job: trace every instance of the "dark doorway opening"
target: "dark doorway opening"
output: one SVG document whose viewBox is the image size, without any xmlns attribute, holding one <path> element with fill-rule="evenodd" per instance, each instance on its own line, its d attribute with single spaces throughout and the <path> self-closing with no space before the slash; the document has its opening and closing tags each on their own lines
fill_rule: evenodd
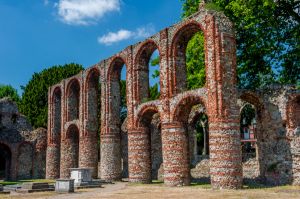
<svg viewBox="0 0 300 199">
<path fill-rule="evenodd" d="M 10 176 L 10 172 L 11 158 L 11 152 L 8 146 L 4 145 L 5 144 L 0 144 L 0 179 L 3 180 L 8 180 Z"/>
</svg>

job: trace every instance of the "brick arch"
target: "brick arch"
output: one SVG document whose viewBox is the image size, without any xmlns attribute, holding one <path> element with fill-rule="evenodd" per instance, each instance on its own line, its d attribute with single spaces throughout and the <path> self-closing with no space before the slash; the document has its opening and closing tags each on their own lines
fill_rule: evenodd
<svg viewBox="0 0 300 199">
<path fill-rule="evenodd" d="M 159 115 L 161 114 L 158 107 L 154 104 L 146 104 L 141 108 L 137 114 L 137 119 L 136 123 L 138 127 L 143 127 L 145 125 L 150 123 L 152 118 L 154 114 L 158 113 Z"/>
<path fill-rule="evenodd" d="M 76 134 L 78 131 L 78 139 L 79 137 L 79 129 L 77 125 L 75 124 L 70 124 L 67 129 L 65 139 L 69 139 L 73 137 L 73 133 L 75 132 Z"/>
<path fill-rule="evenodd" d="M 299 129 L 300 127 L 300 94 L 296 95 L 293 95 L 289 97 L 289 100 L 287 104 L 286 114 L 287 116 L 287 125 L 289 129 L 293 131 L 294 130 L 298 127 Z"/>
<path fill-rule="evenodd" d="M 206 105 L 205 101 L 202 96 L 196 95 L 187 95 L 178 101 L 178 103 L 173 107 L 175 107 L 171 114 L 171 120 L 175 122 L 179 122 L 186 123 L 188 122 L 189 115 L 193 106 L 198 104 L 202 104 L 205 108 L 206 106 Z"/>
<path fill-rule="evenodd" d="M 79 115 L 80 99 L 80 81 L 76 78 L 74 78 L 68 82 L 66 93 L 67 103 L 67 121 L 70 121 L 74 120 L 79 119 Z"/>
<path fill-rule="evenodd" d="M 257 117 L 258 115 L 259 119 L 261 119 L 261 115 L 264 108 L 264 105 L 262 99 L 256 94 L 250 91 L 246 91 L 248 92 L 242 92 L 244 93 L 240 94 L 239 98 L 244 101 L 254 105 L 257 110 Z M 242 107 L 241 107 L 240 111 L 244 108 Z"/>
<path fill-rule="evenodd" d="M 119 81 L 120 79 L 121 71 L 124 64 L 127 68 L 128 66 L 125 58 L 121 56 L 116 56 L 112 58 L 109 64 L 108 65 L 107 74 L 107 78 L 108 82 L 113 81 Z"/>
<path fill-rule="evenodd" d="M 189 121 L 187 122 L 191 125 L 195 125 L 195 124 L 199 119 L 201 116 L 201 114 L 203 114 L 207 115 L 207 111 L 203 105 L 201 104 L 203 107 L 201 107 L 201 109 L 196 111 L 194 114 L 190 114 L 189 117 Z"/>
<path fill-rule="evenodd" d="M 58 144 L 60 143 L 61 129 L 61 125 L 62 113 L 61 115 L 62 109 L 61 111 L 62 105 L 62 91 L 60 86 L 56 86 L 58 87 L 55 87 L 52 93 L 52 124 L 53 128 L 50 135 L 49 136 L 48 141 L 49 139 L 49 143 L 54 144 L 52 143 Z"/>
<path fill-rule="evenodd" d="M 204 35 L 204 41 L 205 63 L 205 68 L 207 68 L 206 65 L 207 53 L 206 42 L 207 40 L 206 31 L 202 25 L 196 21 L 188 21 L 190 22 L 185 23 L 179 27 L 171 40 L 171 45 L 170 54 L 173 64 L 172 62 L 173 72 L 171 82 L 172 90 L 171 90 L 173 94 L 176 94 L 186 90 L 187 86 L 187 82 L 186 61 L 186 54 L 185 56 L 187 44 L 196 33 L 201 31 Z"/>
<path fill-rule="evenodd" d="M 88 121 L 92 120 L 92 122 L 97 122 L 97 112 L 95 115 L 95 110 L 96 112 L 98 111 L 98 107 L 99 89 L 99 85 L 100 73 L 98 69 L 96 68 L 92 68 L 88 73 L 86 78 L 85 91 L 87 93 L 85 101 L 86 101 L 85 106 L 86 113 L 85 118 L 89 120 Z M 95 116 L 96 114 L 96 118 Z"/>
<path fill-rule="evenodd" d="M 154 52 L 156 50 L 158 50 L 160 56 L 160 51 L 159 46 L 156 42 L 150 39 L 144 41 L 137 50 L 137 54 L 135 56 L 134 67 L 135 65 L 135 73 L 134 77 L 137 80 L 133 81 L 136 84 L 133 86 L 135 90 L 136 96 L 135 98 L 139 104 L 140 104 L 143 99 L 149 98 L 149 63 L 151 56 Z"/>
<path fill-rule="evenodd" d="M 47 146 L 46 159 L 46 178 L 49 179 L 54 179 L 59 178 L 60 169 L 60 153 L 62 132 L 62 115 L 64 111 L 62 111 L 63 100 L 62 97 L 63 94 L 61 86 L 56 86 L 51 94 L 50 99 L 52 103 L 50 103 L 50 109 L 49 111 L 51 116 L 50 121 L 50 126 L 48 126 Z"/>
<path fill-rule="evenodd" d="M 153 124 L 152 122 L 154 114 L 158 113 L 160 118 L 159 109 L 157 105 L 153 103 L 148 103 L 143 105 L 139 109 L 137 116 L 137 126 L 134 131 L 128 132 L 128 140 L 135 140 L 134 144 L 140 147 L 136 148 L 133 144 L 129 144 L 128 151 L 129 149 L 129 160 L 135 157 L 137 161 L 133 162 L 133 161 L 129 162 L 129 177 L 132 182 L 138 179 L 146 183 L 151 183 L 152 179 L 158 179 L 158 170 L 163 161 L 162 158 L 162 145 L 161 130 L 158 126 L 157 135 L 153 129 Z M 139 171 L 137 175 L 132 169 L 133 167 Z M 135 148 L 135 150 L 132 149 Z"/>
<path fill-rule="evenodd" d="M 99 136 L 98 138 L 99 122 L 100 118 L 99 117 L 100 109 L 99 111 L 100 105 L 100 85 L 99 81 L 100 77 L 100 73 L 98 69 L 94 66 L 87 74 L 85 86 L 85 112 L 84 116 L 85 120 L 83 136 L 80 138 L 80 142 L 79 167 L 88 168 L 93 168 L 92 175 L 95 178 L 97 178 L 97 172 L 98 168 L 97 167 L 99 159 L 98 150 L 98 144 Z"/>
<path fill-rule="evenodd" d="M 69 168 L 78 168 L 79 164 L 79 137 L 80 137 L 79 133 L 79 129 L 77 125 L 75 124 L 70 124 L 67 129 L 66 134 L 66 136 L 62 143 L 61 150 L 61 158 L 60 177 L 63 178 L 67 178 L 71 175 L 70 174 Z"/>
</svg>

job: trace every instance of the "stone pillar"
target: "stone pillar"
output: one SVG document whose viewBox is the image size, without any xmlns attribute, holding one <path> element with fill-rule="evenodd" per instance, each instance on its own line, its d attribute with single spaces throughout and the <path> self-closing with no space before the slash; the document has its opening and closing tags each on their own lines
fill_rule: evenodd
<svg viewBox="0 0 300 199">
<path fill-rule="evenodd" d="M 121 151 L 120 134 L 118 133 L 111 133 L 107 134 L 102 134 L 100 139 L 101 141 L 100 148 L 101 146 L 101 179 L 110 181 L 111 180 L 120 180 L 121 178 Z M 119 131 L 119 127 L 116 127 L 115 131 Z"/>
<path fill-rule="evenodd" d="M 162 146 L 163 150 L 164 172 L 164 183 L 169 186 L 181 186 L 190 184 L 190 171 L 189 167 L 188 144 L 188 138 L 186 134 L 185 129 L 182 124 L 178 123 L 167 124 L 162 124 Z"/>
<path fill-rule="evenodd" d="M 132 182 L 147 183 L 151 183 L 151 162 L 150 141 L 150 136 L 149 132 L 147 128 L 138 128 L 140 129 L 133 130 L 129 130 L 128 133 L 128 159 L 130 160 L 128 165 L 129 169 L 129 181 Z"/>
<path fill-rule="evenodd" d="M 70 168 L 73 168 L 72 159 L 72 158 L 68 152 L 71 147 L 71 144 L 67 141 L 69 140 L 63 140 L 61 143 L 61 154 L 60 171 L 60 178 L 62 179 L 71 177 L 70 176 Z"/>
<path fill-rule="evenodd" d="M 60 177 L 60 169 L 59 171 L 60 165 L 60 146 L 55 144 L 48 144 L 47 148 L 46 157 L 46 179 L 56 179 Z"/>
<path fill-rule="evenodd" d="M 88 132 L 87 135 L 83 136 L 80 138 L 79 149 L 79 167 L 82 168 L 91 168 L 92 170 L 92 176 L 93 178 L 97 178 L 98 174 L 98 148 L 97 132 Z"/>
<path fill-rule="evenodd" d="M 210 123 L 209 131 L 210 135 L 209 143 L 210 151 L 210 166 L 211 182 L 213 189 L 236 189 L 242 187 L 242 170 L 241 163 L 242 165 L 241 147 L 239 127 L 239 123 L 225 123 L 220 122 L 216 123 Z"/>
</svg>

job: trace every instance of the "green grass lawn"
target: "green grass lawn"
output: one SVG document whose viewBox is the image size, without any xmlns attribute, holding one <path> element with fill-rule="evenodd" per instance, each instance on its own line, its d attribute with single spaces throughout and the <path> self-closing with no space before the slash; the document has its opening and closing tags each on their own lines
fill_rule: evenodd
<svg viewBox="0 0 300 199">
<path fill-rule="evenodd" d="M 9 185 L 13 185 L 26 183 L 31 182 L 38 182 L 51 183 L 55 183 L 55 180 L 43 179 L 29 179 L 31 180 L 26 180 L 10 181 L 0 181 L 0 185 L 1 184 L 4 186 Z"/>
</svg>

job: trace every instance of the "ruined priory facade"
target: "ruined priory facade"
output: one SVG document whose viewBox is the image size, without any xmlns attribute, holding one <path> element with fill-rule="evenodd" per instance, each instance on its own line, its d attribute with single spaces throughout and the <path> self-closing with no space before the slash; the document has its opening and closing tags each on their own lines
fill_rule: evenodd
<svg viewBox="0 0 300 199">
<path fill-rule="evenodd" d="M 191 180 L 190 170 L 191 152 L 188 133 L 191 110 L 195 105 L 199 104 L 203 106 L 208 117 L 209 131 L 209 165 L 209 177 L 213 188 L 241 188 L 243 179 L 243 173 L 253 167 L 245 165 L 242 160 L 240 128 L 240 109 L 244 102 L 248 102 L 254 105 L 258 114 L 258 123 L 264 125 L 265 116 L 272 112 L 268 105 L 272 100 L 264 99 L 264 95 L 246 91 L 238 91 L 236 77 L 236 51 L 235 34 L 232 22 L 222 13 L 200 7 L 198 12 L 186 19 L 174 25 L 163 30 L 142 42 L 130 46 L 119 53 L 98 63 L 75 76 L 64 80 L 49 89 L 48 100 L 49 104 L 46 178 L 64 178 L 69 177 L 69 168 L 78 167 L 86 167 L 93 168 L 93 176 L 108 180 L 117 180 L 121 178 L 124 162 L 128 161 L 128 177 L 130 182 L 140 182 L 147 183 L 151 182 L 153 171 L 153 141 L 150 127 L 154 117 L 159 117 L 159 126 L 161 146 L 154 148 L 160 151 L 163 170 L 163 179 L 165 184 L 170 186 L 189 185 Z M 261 131 L 272 132 L 270 136 L 257 138 L 258 149 L 263 153 L 268 148 L 266 157 L 259 156 L 256 160 L 260 163 L 268 157 L 273 161 L 272 153 L 276 153 L 273 148 L 280 147 L 281 141 L 288 150 L 292 148 L 299 150 L 289 153 L 288 159 L 285 154 L 277 156 L 285 163 L 289 165 L 288 176 L 288 182 L 300 183 L 300 139 L 298 134 L 299 122 L 299 92 L 295 89 L 288 89 L 283 95 L 284 100 L 273 102 L 281 105 L 275 120 L 269 119 L 278 125 L 264 128 L 258 127 Z M 205 40 L 206 85 L 202 88 L 187 91 L 186 78 L 185 51 L 189 40 L 199 31 L 203 31 Z M 150 101 L 144 100 L 149 98 L 149 76 L 148 65 L 150 57 L 157 48 L 159 52 L 160 62 L 160 96 L 158 100 Z M 121 99 L 120 94 L 120 78 L 122 66 L 126 64 L 126 98 L 127 102 L 126 137 L 121 133 L 120 108 Z M 257 165 L 259 175 L 265 175 L 268 165 Z M 100 120 L 98 117 L 99 101 L 101 101 Z M 99 125 L 101 129 L 100 138 L 98 134 Z M 123 144 L 125 137 L 127 144 Z M 270 148 L 270 139 L 273 144 Z"/>
<path fill-rule="evenodd" d="M 0 101 L 0 180 L 9 180 L 40 179 L 45 178 L 46 171 L 46 160 L 47 138 L 47 133 L 46 129 L 40 128 L 33 130 L 33 129 L 26 117 L 19 113 L 16 103 L 8 98 L 2 98 Z"/>
</svg>

